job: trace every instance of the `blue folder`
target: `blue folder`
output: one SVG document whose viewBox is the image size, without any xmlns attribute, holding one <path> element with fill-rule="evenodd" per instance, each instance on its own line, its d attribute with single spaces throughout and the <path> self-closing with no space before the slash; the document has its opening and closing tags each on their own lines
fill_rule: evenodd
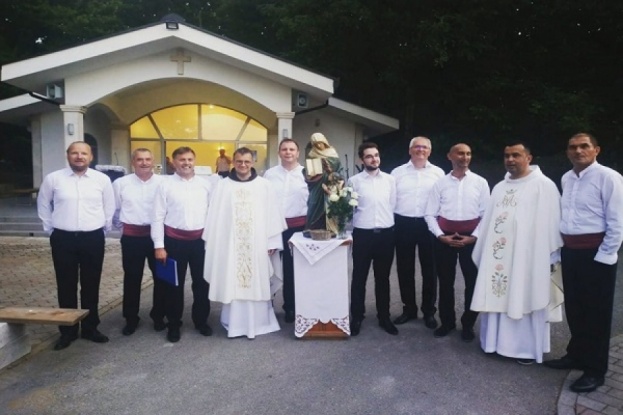
<svg viewBox="0 0 623 415">
<path fill-rule="evenodd" d="M 167 257 L 165 264 L 160 261 L 156 260 L 156 277 L 174 286 L 178 286 L 179 285 L 177 269 L 177 263 L 174 259 Z"/>
</svg>

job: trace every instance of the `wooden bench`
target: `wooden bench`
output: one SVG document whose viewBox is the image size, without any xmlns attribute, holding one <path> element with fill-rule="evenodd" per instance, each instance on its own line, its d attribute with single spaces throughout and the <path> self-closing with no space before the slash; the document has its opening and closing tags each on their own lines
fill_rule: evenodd
<svg viewBox="0 0 623 415">
<path fill-rule="evenodd" d="M 45 307 L 0 307 L 0 369 L 14 362 L 32 351 L 28 334 L 26 330 L 26 324 L 43 324 L 71 326 L 82 320 L 88 315 L 89 311 L 80 309 L 68 309 Z"/>
</svg>

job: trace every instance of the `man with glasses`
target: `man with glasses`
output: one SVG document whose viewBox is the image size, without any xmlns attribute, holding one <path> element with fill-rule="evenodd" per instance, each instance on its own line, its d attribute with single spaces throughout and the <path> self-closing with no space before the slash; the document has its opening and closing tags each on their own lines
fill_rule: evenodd
<svg viewBox="0 0 623 415">
<path fill-rule="evenodd" d="M 413 319 L 417 319 L 418 311 L 416 300 L 415 271 L 415 250 L 418 246 L 418 255 L 422 273 L 422 297 L 420 310 L 422 311 L 426 327 L 433 330 L 438 326 L 434 316 L 436 309 L 437 284 L 435 270 L 433 245 L 434 237 L 430 232 L 424 218 L 429 193 L 435 183 L 444 176 L 443 170 L 427 161 L 432 151 L 431 140 L 425 137 L 416 137 L 411 140 L 409 147 L 410 161 L 394 169 L 390 174 L 395 178 L 397 191 L 396 206 L 394 211 L 395 225 L 395 238 L 397 269 L 401 298 L 403 305 L 403 313 L 394 320 L 394 324 L 403 324 Z"/>
<path fill-rule="evenodd" d="M 271 277 L 275 274 L 271 262 L 271 255 L 277 255 L 276 251 L 283 249 L 282 232 L 287 228 L 272 185 L 268 180 L 258 176 L 253 166 L 253 155 L 250 149 L 243 147 L 234 152 L 234 168 L 228 178 L 220 181 L 216 188 L 208 214 L 203 235 L 206 249 L 205 276 L 211 287 L 210 299 L 224 304 L 221 314 L 221 323 L 227 331 L 229 337 L 245 336 L 251 339 L 258 335 L 280 330 L 271 301 L 275 290 L 271 288 Z"/>
</svg>

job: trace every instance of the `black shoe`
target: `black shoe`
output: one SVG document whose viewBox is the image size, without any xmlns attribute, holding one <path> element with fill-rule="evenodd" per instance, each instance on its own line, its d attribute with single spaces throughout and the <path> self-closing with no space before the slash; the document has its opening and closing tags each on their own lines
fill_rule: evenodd
<svg viewBox="0 0 623 415">
<path fill-rule="evenodd" d="M 516 359 L 517 363 L 521 365 L 528 366 L 526 365 L 531 365 L 535 363 L 535 359 L 530 359 L 518 358 L 520 359 Z"/>
<path fill-rule="evenodd" d="M 291 310 L 286 310 L 285 313 L 285 322 L 288 323 L 293 323 L 295 320 L 295 312 Z"/>
<path fill-rule="evenodd" d="M 434 330 L 433 334 L 435 338 L 439 338 L 447 336 L 449 333 L 455 329 L 455 326 L 443 326 L 442 324 L 442 326 L 435 330 Z"/>
<path fill-rule="evenodd" d="M 555 369 L 569 370 L 574 369 L 579 369 L 578 363 L 573 359 L 566 355 L 561 358 L 545 361 L 543 363 L 544 366 Z"/>
<path fill-rule="evenodd" d="M 425 326 L 430 329 L 435 329 L 438 325 L 437 321 L 436 320 L 433 315 L 425 315 L 424 318 Z"/>
<path fill-rule="evenodd" d="M 179 341 L 181 337 L 180 330 L 178 327 L 174 328 L 173 327 L 169 327 L 167 335 L 167 340 L 172 343 L 178 342 Z"/>
<path fill-rule="evenodd" d="M 379 320 L 379 326 L 385 330 L 388 333 L 392 335 L 396 335 L 398 334 L 398 330 L 389 318 L 384 318 Z"/>
<path fill-rule="evenodd" d="M 107 343 L 110 339 L 105 335 L 97 330 L 92 330 L 86 331 L 83 329 L 81 334 L 81 338 L 97 343 Z"/>
<path fill-rule="evenodd" d="M 414 313 L 403 312 L 400 316 L 393 320 L 394 324 L 401 325 L 411 320 L 413 320 L 417 319 L 417 313 L 418 312 Z"/>
<path fill-rule="evenodd" d="M 213 332 L 210 326 L 206 324 L 205 325 L 198 327 L 196 327 L 196 328 L 201 335 L 206 336 L 212 336 Z"/>
<path fill-rule="evenodd" d="M 77 339 L 77 335 L 61 335 L 61 336 L 57 342 L 54 346 L 54 350 L 58 351 L 66 348 L 70 346 L 72 342 L 76 340 Z"/>
<path fill-rule="evenodd" d="M 166 329 L 167 328 L 167 324 L 162 320 L 154 320 L 153 327 L 156 332 L 160 332 Z"/>
<path fill-rule="evenodd" d="M 475 336 L 473 328 L 469 328 L 463 327 L 462 330 L 461 335 L 461 339 L 465 342 L 471 342 L 474 340 Z"/>
<path fill-rule="evenodd" d="M 362 325 L 362 320 L 358 319 L 353 319 L 350 324 L 350 328 L 351 336 L 356 336 L 360 333 L 361 323 Z"/>
<path fill-rule="evenodd" d="M 138 325 L 138 320 L 134 321 L 127 321 L 125 326 L 122 330 L 122 334 L 126 336 L 132 335 L 136 330 Z"/>
<path fill-rule="evenodd" d="M 584 373 L 581 377 L 571 384 L 570 389 L 577 393 L 591 392 L 595 390 L 600 386 L 604 384 L 604 376 L 589 376 Z"/>
</svg>

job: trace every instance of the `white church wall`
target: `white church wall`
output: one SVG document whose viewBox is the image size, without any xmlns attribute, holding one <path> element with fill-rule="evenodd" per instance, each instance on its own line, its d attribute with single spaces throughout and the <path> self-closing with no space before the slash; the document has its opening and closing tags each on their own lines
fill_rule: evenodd
<svg viewBox="0 0 623 415">
<path fill-rule="evenodd" d="M 66 150 L 64 141 L 63 126 L 63 113 L 59 110 L 52 112 L 48 112 L 41 114 L 40 119 L 41 147 L 42 158 L 41 159 L 41 173 L 43 177 L 53 171 L 63 168 L 67 166 L 66 157 Z"/>
<path fill-rule="evenodd" d="M 356 141 L 359 129 L 355 123 L 346 119 L 341 119 L 325 112 L 317 111 L 313 111 L 295 116 L 293 123 L 293 137 L 299 145 L 301 150 L 301 164 L 304 159 L 305 148 L 309 141 L 312 134 L 318 132 L 323 133 L 330 143 L 336 150 L 340 156 L 341 163 L 344 170 L 343 174 L 351 176 L 357 173 L 355 165 L 358 160 L 356 150 L 359 143 Z"/>
<path fill-rule="evenodd" d="M 186 53 L 193 58 L 191 62 L 184 63 L 184 75 L 177 75 L 177 65 L 169 60 L 173 51 L 166 52 L 119 64 L 112 67 L 105 67 L 65 79 L 65 86 L 66 102 L 79 103 L 83 105 L 89 105 L 107 96 L 138 84 L 155 80 L 173 79 L 177 80 L 190 79 L 198 79 L 221 85 L 238 92 L 257 102 L 275 112 L 290 111 L 291 105 L 291 89 L 281 84 L 234 67 L 194 54 Z M 114 70 L 114 76 L 110 75 Z"/>
</svg>

